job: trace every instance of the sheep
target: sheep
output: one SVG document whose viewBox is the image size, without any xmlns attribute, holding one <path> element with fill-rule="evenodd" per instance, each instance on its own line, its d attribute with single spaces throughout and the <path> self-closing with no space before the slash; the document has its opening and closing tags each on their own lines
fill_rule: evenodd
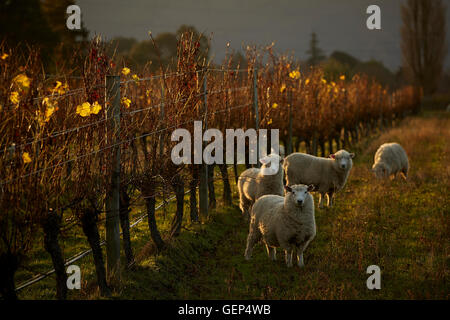
<svg viewBox="0 0 450 320">
<path fill-rule="evenodd" d="M 382 178 L 389 177 L 394 178 L 400 171 L 400 173 L 406 181 L 407 177 L 409 168 L 408 156 L 402 146 L 397 143 L 385 143 L 380 146 L 376 152 L 374 158 L 374 163 L 372 167 L 372 171 L 377 178 Z"/>
<path fill-rule="evenodd" d="M 282 195 L 284 194 L 283 187 L 283 172 L 282 165 L 283 159 L 279 156 L 275 154 L 271 154 L 260 159 L 260 161 L 263 165 L 261 169 L 257 168 L 251 168 L 246 170 L 239 176 L 238 183 L 238 188 L 240 201 L 239 206 L 244 216 L 248 220 L 249 218 L 249 211 L 254 202 L 260 197 L 264 195 L 271 194 Z"/>
<path fill-rule="evenodd" d="M 283 165 L 285 173 L 287 185 L 300 184 L 311 184 L 315 186 L 315 191 L 320 192 L 319 207 L 323 209 L 325 194 L 328 198 L 327 204 L 330 208 L 333 204 L 333 198 L 334 194 L 342 189 L 345 185 L 353 164 L 352 160 L 356 154 L 350 153 L 345 150 L 340 150 L 334 154 L 330 154 L 329 158 L 323 158 L 301 153 L 294 153 L 286 157 Z"/>
<path fill-rule="evenodd" d="M 285 186 L 286 193 L 284 197 L 277 195 L 266 195 L 258 199 L 253 206 L 251 212 L 251 219 L 246 249 L 244 254 L 246 261 L 251 258 L 254 245 L 262 239 L 265 245 L 269 259 L 276 260 L 276 248 L 279 247 L 285 250 L 285 260 L 288 267 L 293 267 L 294 250 L 297 254 L 296 258 L 299 267 L 304 267 L 304 263 L 303 252 L 316 234 L 316 228 L 314 212 L 314 202 L 313 198 L 309 192 L 313 190 L 314 186 L 298 185 Z"/>
</svg>

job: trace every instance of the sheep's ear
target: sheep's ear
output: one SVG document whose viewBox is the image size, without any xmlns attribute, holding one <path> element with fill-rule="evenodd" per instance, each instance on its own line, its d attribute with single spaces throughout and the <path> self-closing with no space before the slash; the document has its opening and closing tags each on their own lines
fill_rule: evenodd
<svg viewBox="0 0 450 320">
<path fill-rule="evenodd" d="M 331 154 L 330 153 L 329 158 L 334 159 L 335 159 L 335 154 Z"/>
<path fill-rule="evenodd" d="M 292 192 L 292 188 L 289 186 L 285 186 L 284 188 L 287 193 L 290 192 Z"/>
<path fill-rule="evenodd" d="M 350 157 L 353 158 L 355 157 L 355 153 L 350 153 Z"/>
<path fill-rule="evenodd" d="M 308 185 L 307 191 L 310 192 L 315 190 L 315 186 L 313 185 Z"/>
</svg>

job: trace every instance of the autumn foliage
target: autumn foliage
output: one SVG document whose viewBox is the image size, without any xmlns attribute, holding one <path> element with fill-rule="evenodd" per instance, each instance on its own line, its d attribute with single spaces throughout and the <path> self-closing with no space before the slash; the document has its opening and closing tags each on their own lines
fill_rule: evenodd
<svg viewBox="0 0 450 320">
<path fill-rule="evenodd" d="M 207 122 L 208 127 L 223 130 L 230 128 L 255 128 L 253 89 L 253 78 L 257 77 L 259 128 L 280 129 L 280 138 L 284 144 L 292 143 L 297 150 L 303 142 L 308 152 L 317 154 L 319 146 L 325 156 L 325 142 L 330 151 L 348 144 L 360 135 L 390 124 L 417 108 L 419 96 L 410 86 L 393 92 L 361 74 L 351 78 L 326 79 L 322 69 L 300 70 L 296 61 L 292 57 L 276 54 L 271 46 L 263 48 L 247 47 L 247 69 L 233 69 L 232 53 L 218 66 L 209 64 L 200 53 L 198 40 L 185 33 L 179 40 L 176 69 L 168 70 L 161 66 L 160 72 L 153 74 L 145 70 L 131 70 L 125 65 L 114 65 L 106 53 L 105 44 L 95 39 L 80 58 L 85 62 L 75 69 L 63 70 L 57 75 L 48 75 L 43 71 L 38 52 L 32 49 L 26 54 L 0 48 L 0 230 L 0 259 L 14 264 L 11 270 L 17 270 L 21 260 L 32 247 L 36 231 L 51 213 L 59 216 L 62 223 L 82 224 L 85 212 L 95 212 L 97 221 L 104 215 L 104 199 L 110 187 L 112 149 L 118 141 L 121 149 L 121 184 L 126 195 L 153 200 L 147 203 L 149 214 L 156 198 L 167 195 L 167 190 L 177 192 L 183 191 L 183 180 L 197 179 L 190 167 L 173 165 L 170 155 L 173 144 L 169 137 L 174 129 L 183 128 L 193 131 L 193 121 L 200 120 Z M 120 131 L 111 128 L 108 112 L 113 100 L 106 93 L 106 75 L 120 75 L 121 82 L 120 95 Z M 289 141 L 289 123 L 291 119 L 293 141 Z M 176 235 L 180 220 L 174 219 Z M 155 222 L 149 221 L 150 228 L 155 227 Z M 206 81 L 206 106 L 204 81 Z"/>
</svg>

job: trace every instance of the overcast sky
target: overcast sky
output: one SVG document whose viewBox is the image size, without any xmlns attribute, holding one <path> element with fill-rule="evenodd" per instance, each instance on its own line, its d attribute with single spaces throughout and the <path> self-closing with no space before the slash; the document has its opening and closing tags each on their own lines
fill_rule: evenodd
<svg viewBox="0 0 450 320">
<path fill-rule="evenodd" d="M 109 38 L 117 36 L 133 37 L 140 40 L 148 38 L 147 33 L 174 32 L 182 24 L 193 25 L 200 31 L 208 35 L 212 34 L 212 53 L 218 60 L 223 58 L 227 42 L 230 42 L 232 48 L 239 49 L 245 44 L 268 44 L 275 42 L 275 48 L 282 52 L 291 51 L 300 59 L 305 59 L 311 32 L 316 32 L 319 39 L 319 46 L 328 54 L 335 50 L 345 51 L 363 60 L 374 59 L 380 60 L 393 71 L 401 65 L 400 32 L 401 23 L 400 4 L 405 0 L 229 0 L 76 0 L 82 11 L 83 22 L 91 32 L 91 36 L 97 33 Z M 366 25 L 366 9 L 371 3 L 381 7 L 381 22 L 382 30 L 367 30 Z M 450 54 L 450 2 L 447 6 L 447 45 Z M 450 66 L 450 61 L 448 57 L 445 65 Z"/>
</svg>

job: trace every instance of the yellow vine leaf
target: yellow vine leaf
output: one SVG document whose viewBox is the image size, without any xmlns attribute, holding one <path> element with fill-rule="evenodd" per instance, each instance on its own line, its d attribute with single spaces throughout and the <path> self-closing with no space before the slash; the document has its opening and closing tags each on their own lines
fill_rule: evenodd
<svg viewBox="0 0 450 320">
<path fill-rule="evenodd" d="M 121 100 L 122 104 L 127 108 L 129 108 L 131 104 L 131 100 L 126 97 L 123 97 Z"/>
<path fill-rule="evenodd" d="M 43 99 L 42 104 L 46 106 L 44 122 L 48 122 L 53 114 L 58 108 L 56 101 L 52 101 L 47 97 Z"/>
<path fill-rule="evenodd" d="M 22 156 L 23 162 L 26 164 L 31 162 L 32 161 L 30 156 L 28 152 L 24 152 Z"/>
<path fill-rule="evenodd" d="M 132 71 L 128 68 L 126 67 L 125 66 L 122 70 L 122 74 L 126 76 L 127 75 Z"/>
<path fill-rule="evenodd" d="M 88 117 L 91 113 L 91 106 L 89 102 L 85 102 L 82 104 L 77 106 L 77 108 L 76 113 L 83 117 Z"/>
<path fill-rule="evenodd" d="M 15 91 L 10 93 L 10 100 L 15 106 L 16 107 L 17 107 L 20 101 L 19 93 Z"/>
<path fill-rule="evenodd" d="M 102 108 L 100 104 L 96 101 L 95 101 L 91 107 L 91 113 L 94 114 L 98 114 L 99 112 Z"/>
<path fill-rule="evenodd" d="M 300 77 L 300 72 L 298 70 L 294 70 L 296 71 L 293 71 L 289 73 L 289 77 L 293 79 L 299 79 Z"/>
<path fill-rule="evenodd" d="M 26 89 L 29 88 L 30 84 L 30 78 L 29 78 L 24 74 L 19 74 L 13 79 L 13 83 L 17 85 L 22 89 Z"/>
</svg>

